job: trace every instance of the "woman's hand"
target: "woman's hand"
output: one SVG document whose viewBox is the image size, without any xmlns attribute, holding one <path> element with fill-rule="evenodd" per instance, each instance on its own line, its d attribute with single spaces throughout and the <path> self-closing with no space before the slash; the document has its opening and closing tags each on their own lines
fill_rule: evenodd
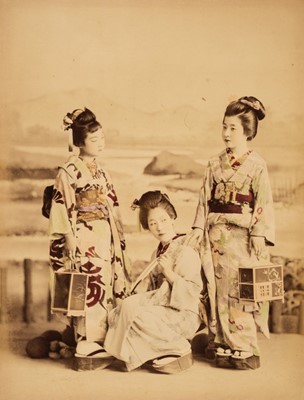
<svg viewBox="0 0 304 400">
<path fill-rule="evenodd" d="M 198 228 L 194 228 L 187 236 L 186 240 L 185 241 L 185 245 L 195 248 L 199 247 L 200 244 L 203 238 L 204 233 L 203 229 Z"/>
<path fill-rule="evenodd" d="M 251 253 L 253 250 L 255 254 L 257 258 L 258 260 L 265 250 L 266 245 L 265 244 L 265 238 L 261 236 L 251 236 L 250 239 L 250 243 Z"/>
<path fill-rule="evenodd" d="M 75 262 L 76 244 L 76 240 L 72 232 L 69 233 L 65 235 L 65 252 L 67 257 L 73 262 Z"/>
<path fill-rule="evenodd" d="M 162 254 L 158 259 L 158 270 L 160 274 L 163 274 L 170 284 L 173 284 L 176 274 L 173 271 L 173 264 L 172 257 L 168 256 L 167 254 Z"/>
</svg>

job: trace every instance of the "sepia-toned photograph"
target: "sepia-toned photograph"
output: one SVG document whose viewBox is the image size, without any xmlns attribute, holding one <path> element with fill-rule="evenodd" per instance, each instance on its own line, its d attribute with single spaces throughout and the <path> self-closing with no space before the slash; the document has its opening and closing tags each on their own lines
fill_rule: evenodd
<svg viewBox="0 0 304 400">
<path fill-rule="evenodd" d="M 303 0 L 0 0 L 0 81 L 0 170 L 2 206 L 0 210 L 0 395 L 5 400 L 86 400 L 90 398 L 144 400 L 301 400 L 304 396 L 302 367 L 304 339 L 304 138 L 302 134 L 304 94 Z"/>
</svg>

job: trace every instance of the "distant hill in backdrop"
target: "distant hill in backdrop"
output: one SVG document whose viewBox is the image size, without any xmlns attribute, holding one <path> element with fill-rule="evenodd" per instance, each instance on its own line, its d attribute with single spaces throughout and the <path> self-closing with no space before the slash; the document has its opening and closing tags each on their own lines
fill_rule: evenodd
<svg viewBox="0 0 304 400">
<path fill-rule="evenodd" d="M 102 123 L 106 137 L 107 145 L 168 145 L 173 144 L 177 146 L 212 146 L 219 143 L 221 130 L 221 121 L 210 120 L 210 116 L 203 111 L 187 105 L 172 109 L 166 109 L 151 113 L 146 112 L 122 105 L 107 98 L 100 91 L 92 89 L 80 89 L 47 95 L 20 103 L 1 107 L 0 119 L 1 135 L 6 137 L 10 144 L 59 146 L 67 143 L 67 135 L 62 129 L 62 120 L 65 114 L 76 108 L 86 107 L 91 109 Z M 273 121 L 270 116 L 263 121 L 261 126 L 262 134 L 257 136 L 258 145 L 304 145 L 304 135 L 299 135 L 304 122 L 303 116 L 299 117 L 293 116 L 287 121 Z"/>
</svg>

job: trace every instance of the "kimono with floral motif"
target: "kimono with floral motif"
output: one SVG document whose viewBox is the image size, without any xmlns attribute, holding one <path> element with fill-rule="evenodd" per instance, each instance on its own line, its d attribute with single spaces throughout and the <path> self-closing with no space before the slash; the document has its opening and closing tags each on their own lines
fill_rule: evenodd
<svg viewBox="0 0 304 400">
<path fill-rule="evenodd" d="M 190 345 L 187 339 L 191 339 L 199 327 L 201 322 L 199 309 L 200 301 L 200 294 L 202 287 L 200 258 L 197 252 L 191 248 L 183 245 L 183 236 L 178 236 L 163 248 L 161 244 L 152 256 L 153 260 L 165 251 L 173 261 L 173 271 L 177 274 L 172 286 L 158 270 L 157 262 L 155 267 L 143 282 L 144 288 L 140 288 L 139 292 L 127 298 L 109 314 L 109 328 L 104 345 L 107 352 L 125 362 L 128 370 L 133 370 L 148 361 L 164 355 L 180 355 L 190 350 Z"/>
<path fill-rule="evenodd" d="M 237 161 L 229 150 L 225 150 L 210 160 L 206 169 L 195 220 L 193 226 L 205 230 L 210 244 L 213 267 L 215 276 L 216 291 L 217 331 L 215 341 L 220 344 L 225 344 L 234 350 L 249 351 L 256 355 L 260 355 L 257 340 L 257 326 L 268 338 L 268 302 L 261 303 L 251 306 L 245 306 L 240 303 L 238 292 L 238 268 L 251 265 L 260 265 L 269 263 L 268 247 L 258 260 L 250 247 L 250 236 L 264 237 L 266 245 L 273 246 L 275 241 L 274 234 L 274 215 L 272 195 L 265 161 L 254 151 L 250 151 Z"/>
<path fill-rule="evenodd" d="M 74 318 L 78 335 L 90 341 L 104 339 L 107 329 L 107 314 L 113 308 L 126 296 L 128 289 L 130 272 L 125 251 L 125 243 L 122 224 L 119 213 L 118 200 L 113 185 L 107 172 L 103 170 L 95 160 L 90 165 L 86 165 L 80 157 L 72 156 L 59 170 L 55 181 L 49 226 L 50 244 L 50 258 L 51 266 L 54 271 L 63 270 L 68 262 L 64 249 L 65 242 L 64 235 L 72 231 L 76 241 L 76 269 L 82 273 L 88 274 L 88 281 L 85 316 Z"/>
</svg>

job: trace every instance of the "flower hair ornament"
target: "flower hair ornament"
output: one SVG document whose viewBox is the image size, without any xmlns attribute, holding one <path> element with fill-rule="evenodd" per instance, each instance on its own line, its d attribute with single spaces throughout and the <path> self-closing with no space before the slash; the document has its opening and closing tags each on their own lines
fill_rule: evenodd
<svg viewBox="0 0 304 400">
<path fill-rule="evenodd" d="M 133 211 L 137 209 L 138 208 L 140 208 L 139 201 L 138 199 L 135 199 L 131 205 L 131 208 Z"/>
<path fill-rule="evenodd" d="M 132 212 L 133 211 L 138 210 L 138 212 L 140 208 L 140 204 L 138 199 L 134 199 L 134 200 L 131 205 Z M 139 232 L 140 232 L 142 228 L 139 217 L 139 212 L 135 213 L 137 214 L 137 228 Z"/>
<path fill-rule="evenodd" d="M 131 205 L 131 209 L 134 211 L 135 209 L 140 208 L 140 203 L 138 199 L 135 199 Z M 169 197 L 166 193 L 162 193 L 162 192 L 158 190 L 159 191 L 155 191 L 155 193 L 157 193 L 161 196 L 163 197 L 171 204 Z"/>
<path fill-rule="evenodd" d="M 64 117 L 63 122 L 63 126 L 65 131 L 71 129 L 72 129 L 73 121 L 71 117 L 72 115 L 69 113 Z"/>
<path fill-rule="evenodd" d="M 258 100 L 252 101 L 245 99 L 247 98 L 244 98 L 240 99 L 240 102 L 244 104 L 257 111 L 261 110 L 261 105 L 259 101 Z"/>
<path fill-rule="evenodd" d="M 69 131 L 70 129 L 68 140 L 68 146 L 69 152 L 72 152 L 73 150 L 73 136 L 72 131 L 73 125 L 76 119 L 84 110 L 80 109 L 76 109 L 71 113 L 67 113 L 63 120 L 63 127 L 64 131 Z"/>
</svg>

